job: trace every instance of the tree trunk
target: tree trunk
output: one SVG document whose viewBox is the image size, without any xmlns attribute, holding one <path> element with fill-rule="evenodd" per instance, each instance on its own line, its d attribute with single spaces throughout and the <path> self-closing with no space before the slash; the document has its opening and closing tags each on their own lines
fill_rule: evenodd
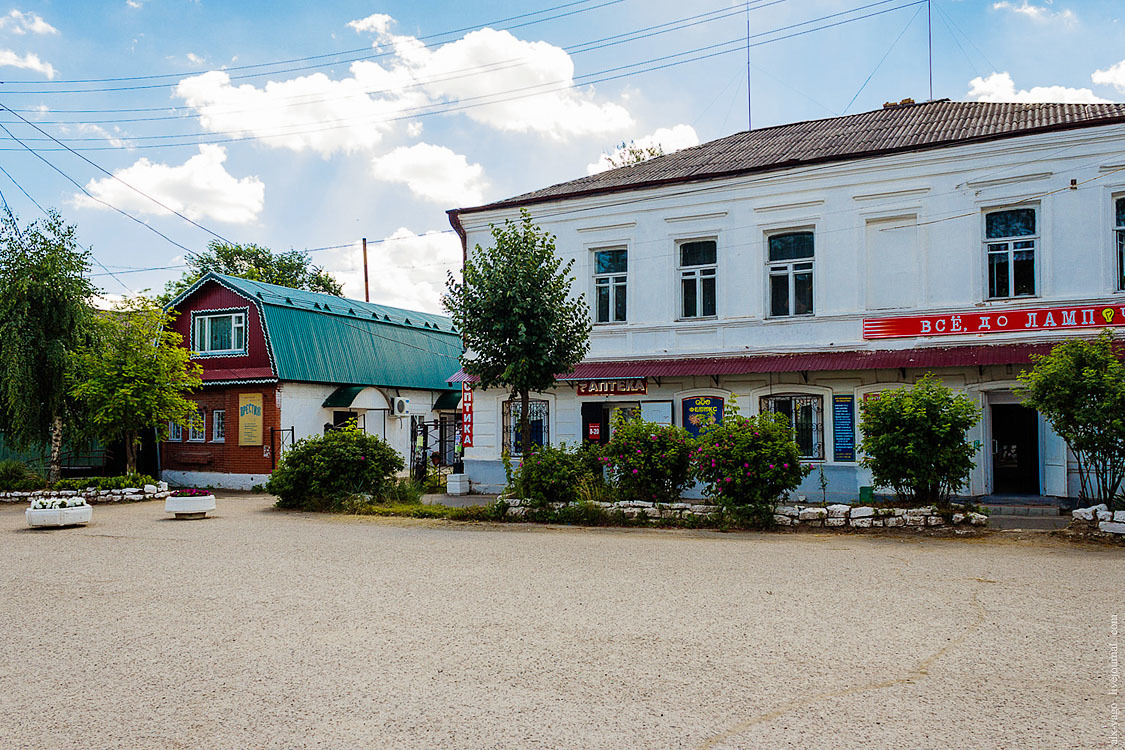
<svg viewBox="0 0 1125 750">
<path fill-rule="evenodd" d="M 531 446 L 531 435 L 529 413 L 529 392 L 526 388 L 520 390 L 521 408 L 520 422 L 521 450 L 522 455 L 526 457 L 529 454 Z"/>
<path fill-rule="evenodd" d="M 125 433 L 125 447 L 126 473 L 131 474 L 136 472 L 137 462 L 137 447 L 136 434 L 132 431 Z"/>
<path fill-rule="evenodd" d="M 50 444 L 50 451 L 48 475 L 48 481 L 53 484 L 61 479 L 61 451 L 62 441 L 63 421 L 60 416 L 56 416 L 53 421 L 51 429 Z"/>
</svg>

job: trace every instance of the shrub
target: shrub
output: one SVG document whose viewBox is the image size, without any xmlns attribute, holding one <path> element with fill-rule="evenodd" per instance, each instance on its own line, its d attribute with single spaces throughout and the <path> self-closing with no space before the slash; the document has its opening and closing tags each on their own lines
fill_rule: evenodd
<svg viewBox="0 0 1125 750">
<path fill-rule="evenodd" d="M 656 502 L 677 502 L 690 479 L 692 439 L 683 428 L 646 422 L 637 418 L 627 421 L 619 411 L 614 416 L 614 434 L 606 447 L 604 459 L 611 480 L 622 499 Z"/>
<path fill-rule="evenodd" d="M 578 488 L 583 478 L 589 476 L 589 471 L 580 452 L 563 445 L 559 447 L 547 445 L 534 447 L 513 472 L 513 489 L 520 497 L 540 506 L 552 502 L 570 503 L 576 500 Z"/>
<path fill-rule="evenodd" d="M 60 480 L 53 485 L 53 489 L 60 490 L 74 490 L 79 491 L 91 488 L 98 490 L 110 490 L 132 488 L 143 488 L 146 484 L 157 485 L 157 480 L 151 476 L 138 473 L 131 473 L 117 476 L 101 477 L 85 477 L 64 479 Z"/>
<path fill-rule="evenodd" d="M 956 395 L 928 373 L 912 387 L 885 391 L 861 404 L 861 427 L 864 437 L 860 447 L 864 454 L 863 465 L 871 469 L 875 485 L 893 488 L 899 500 L 914 505 L 947 505 L 950 498 L 967 480 L 974 465 L 973 458 L 980 445 L 968 441 L 966 433 L 980 418 L 979 408 L 965 395 Z"/>
<path fill-rule="evenodd" d="M 402 477 L 388 482 L 386 489 L 382 495 L 376 498 L 376 502 L 399 505 L 414 505 L 421 504 L 422 497 L 425 493 L 424 487 L 409 477 Z"/>
<path fill-rule="evenodd" d="M 285 453 L 266 485 L 267 491 L 278 496 L 277 506 L 281 508 L 320 511 L 340 511 L 345 499 L 352 495 L 363 494 L 381 498 L 390 487 L 394 474 L 404 468 L 403 459 L 382 438 L 357 430 L 354 424 L 325 434 L 302 439 Z"/>
<path fill-rule="evenodd" d="M 791 425 L 783 415 L 769 413 L 747 418 L 731 409 L 721 422 L 708 427 L 699 438 L 693 457 L 695 474 L 706 486 L 707 495 L 742 522 L 757 526 L 770 526 L 773 521 L 773 509 L 778 500 L 798 486 L 812 466 L 801 466 L 799 448 L 794 440 Z"/>
<path fill-rule="evenodd" d="M 45 478 L 18 460 L 5 460 L 0 462 L 0 491 L 31 491 L 47 488 L 47 482 Z"/>
</svg>

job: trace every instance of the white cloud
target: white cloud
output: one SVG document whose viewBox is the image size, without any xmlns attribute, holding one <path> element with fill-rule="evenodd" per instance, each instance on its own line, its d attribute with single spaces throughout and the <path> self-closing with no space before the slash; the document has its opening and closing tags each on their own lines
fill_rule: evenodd
<svg viewBox="0 0 1125 750">
<path fill-rule="evenodd" d="M 358 32 L 369 32 L 379 34 L 386 34 L 393 23 L 393 19 L 390 15 L 376 13 L 364 18 L 351 21 L 347 25 Z"/>
<path fill-rule="evenodd" d="M 1111 86 L 1121 92 L 1125 93 L 1125 60 L 1123 60 L 1104 70 L 1096 70 L 1091 77 L 1094 84 L 1101 85 Z"/>
<path fill-rule="evenodd" d="M 1009 102 L 1084 103 L 1105 103 L 1110 101 L 1097 96 L 1089 88 L 1071 88 L 1063 86 L 1038 86 L 1023 90 L 1017 90 L 1009 72 L 1000 72 L 984 77 L 978 77 L 971 80 L 967 95 L 970 100 L 990 102 Z"/>
<path fill-rule="evenodd" d="M 699 136 L 691 125 L 679 124 L 669 128 L 659 128 L 652 133 L 635 139 L 631 144 L 616 147 L 612 153 L 604 153 L 600 156 L 598 161 L 587 165 L 587 174 L 592 175 L 613 168 L 614 161 L 619 160 L 623 154 L 630 146 L 642 149 L 659 146 L 666 154 L 699 144 Z"/>
<path fill-rule="evenodd" d="M 196 65 L 200 65 L 205 62 L 205 58 L 195 54 L 196 53 L 189 52 L 186 56 L 189 62 Z"/>
<path fill-rule="evenodd" d="M 411 146 L 397 148 L 385 155 L 374 157 L 372 161 L 375 175 L 382 180 L 406 184 L 413 193 L 420 198 L 448 206 L 468 206 L 482 203 L 485 184 L 482 167 L 478 164 L 470 164 L 465 156 L 457 153 L 448 148 L 425 143 L 419 143 Z"/>
<path fill-rule="evenodd" d="M 43 74 L 49 79 L 54 79 L 56 72 L 51 63 L 41 60 L 35 53 L 28 53 L 22 56 L 10 50 L 0 49 L 0 67 L 13 67 L 35 71 Z"/>
<path fill-rule="evenodd" d="M 141 158 L 131 166 L 114 172 L 119 181 L 108 177 L 88 183 L 85 188 L 96 197 L 118 208 L 125 210 L 156 215 L 166 215 L 170 212 L 126 186 L 122 181 L 192 219 L 212 219 L 226 223 L 245 224 L 256 220 L 264 205 L 264 183 L 256 177 L 234 178 L 223 166 L 226 156 L 225 148 L 213 145 L 200 145 L 200 152 L 181 165 L 175 166 L 151 162 L 146 158 Z M 75 195 L 76 205 L 100 208 L 105 207 L 84 195 Z"/>
<path fill-rule="evenodd" d="M 1051 22 L 1060 22 L 1071 25 L 1077 22 L 1077 17 L 1072 10 L 1068 9 L 1057 11 L 1052 9 L 1053 0 L 1046 0 L 1045 5 L 1036 5 L 1027 0 L 1016 3 L 1009 0 L 1001 0 L 993 3 L 992 8 L 996 10 L 1008 11 L 1042 23 Z"/>
<path fill-rule="evenodd" d="M 369 243 L 369 275 L 372 302 L 441 314 L 440 299 L 445 290 L 446 272 L 452 271 L 459 276 L 462 258 L 460 241 L 454 233 L 429 232 L 419 235 L 401 227 L 384 242 Z M 358 242 L 351 246 L 319 254 L 314 260 L 342 282 L 345 296 L 363 300 L 364 291 L 362 253 Z"/>
<path fill-rule="evenodd" d="M 19 35 L 30 33 L 42 35 L 49 34 L 57 34 L 58 30 L 35 13 L 25 13 L 17 9 L 13 9 L 6 16 L 0 17 L 0 29 L 5 29 Z"/>
<path fill-rule="evenodd" d="M 106 139 L 114 148 L 123 148 L 126 146 L 125 142 L 112 133 L 97 124 L 87 123 L 78 123 L 76 130 L 80 133 L 92 134 Z M 64 131 L 69 129 L 63 126 Z M 119 128 L 114 129 L 119 131 Z"/>
</svg>

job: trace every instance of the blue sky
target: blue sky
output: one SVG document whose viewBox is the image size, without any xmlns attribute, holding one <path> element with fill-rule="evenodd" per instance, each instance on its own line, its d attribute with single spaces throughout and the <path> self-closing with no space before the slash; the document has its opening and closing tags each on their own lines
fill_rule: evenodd
<svg viewBox="0 0 1125 750">
<path fill-rule="evenodd" d="M 659 0 L 543 0 L 520 2 L 188 2 L 184 0 L 116 0 L 109 2 L 29 2 L 0 9 L 0 101 L 3 125 L 67 176 L 60 174 L 1 131 L 0 165 L 41 206 L 58 208 L 113 277 L 97 266 L 94 279 L 110 295 L 158 288 L 181 272 L 175 267 L 215 236 L 281 249 L 313 249 L 313 260 L 342 278 L 348 295 L 363 296 L 358 238 L 370 240 L 372 300 L 437 312 L 446 269 L 456 269 L 460 249 L 447 224 L 446 209 L 497 199 L 587 174 L 620 141 L 659 142 L 669 151 L 747 128 L 745 3 L 718 0 L 688 4 Z M 888 100 L 928 98 L 926 5 L 907 0 L 751 0 L 753 125 L 757 127 L 875 109 Z M 1125 11 L 1117 0 L 932 0 L 934 97 L 1004 101 L 1125 101 Z M 40 212 L 12 181 L 0 173 L 0 191 L 24 222 Z"/>
</svg>

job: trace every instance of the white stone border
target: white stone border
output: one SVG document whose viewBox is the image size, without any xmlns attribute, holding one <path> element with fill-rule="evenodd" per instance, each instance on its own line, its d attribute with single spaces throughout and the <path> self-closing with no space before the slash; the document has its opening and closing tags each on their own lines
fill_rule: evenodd
<svg viewBox="0 0 1125 750">
<path fill-rule="evenodd" d="M 142 488 L 129 488 L 113 490 L 97 490 L 93 488 L 82 490 L 45 490 L 22 492 L 18 491 L 0 492 L 0 503 L 9 503 L 30 502 L 41 499 L 45 500 L 83 498 L 89 505 L 119 502 L 130 502 L 166 499 L 170 493 L 167 483 L 161 482 L 157 485 L 146 485 Z"/>
<path fill-rule="evenodd" d="M 1104 533 L 1115 535 L 1125 535 L 1125 510 L 1111 512 L 1104 503 L 1094 506 L 1072 510 L 1072 521 L 1069 528 L 1092 528 L 1093 524 L 1097 523 L 1097 530 Z"/>
</svg>

